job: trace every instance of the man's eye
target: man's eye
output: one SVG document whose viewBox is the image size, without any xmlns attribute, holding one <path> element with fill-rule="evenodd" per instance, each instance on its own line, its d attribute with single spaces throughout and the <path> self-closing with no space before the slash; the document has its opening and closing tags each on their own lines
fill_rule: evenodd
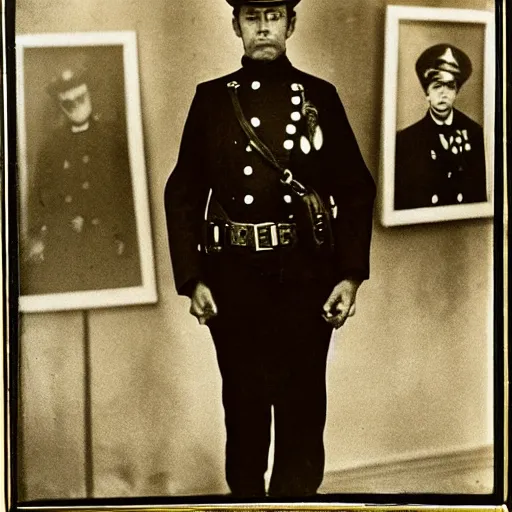
<svg viewBox="0 0 512 512">
<path fill-rule="evenodd" d="M 255 22 L 257 20 L 257 16 L 253 15 L 246 15 L 245 17 L 246 21 L 251 22 Z"/>
<path fill-rule="evenodd" d="M 278 12 L 271 12 L 267 14 L 267 17 L 268 21 L 277 21 L 281 18 L 281 14 Z"/>
</svg>

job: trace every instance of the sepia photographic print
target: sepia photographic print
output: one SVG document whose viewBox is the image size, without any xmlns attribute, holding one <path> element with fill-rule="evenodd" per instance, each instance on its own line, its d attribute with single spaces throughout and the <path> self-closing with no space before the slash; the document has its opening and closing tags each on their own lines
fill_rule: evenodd
<svg viewBox="0 0 512 512">
<path fill-rule="evenodd" d="M 156 301 L 153 257 L 138 95 L 138 75 L 135 33 L 101 33 L 24 35 L 17 38 L 19 188 L 20 194 L 20 309 L 24 311 L 78 309 Z"/>
<path fill-rule="evenodd" d="M 494 18 L 492 13 L 472 10 L 398 6 L 387 6 L 384 97 L 382 140 L 381 222 L 387 226 L 493 216 L 494 125 L 495 43 Z"/>
<path fill-rule="evenodd" d="M 179 0 L 122 1 L 16 0 L 7 80 L 13 85 L 10 151 L 3 183 L 8 184 L 3 240 L 13 296 L 6 294 L 5 363 L 11 484 L 7 510 L 372 510 L 500 510 L 505 502 L 508 463 L 503 255 L 503 166 L 500 86 L 502 3 L 489 0 L 425 0 L 394 6 L 384 0 Z"/>
</svg>

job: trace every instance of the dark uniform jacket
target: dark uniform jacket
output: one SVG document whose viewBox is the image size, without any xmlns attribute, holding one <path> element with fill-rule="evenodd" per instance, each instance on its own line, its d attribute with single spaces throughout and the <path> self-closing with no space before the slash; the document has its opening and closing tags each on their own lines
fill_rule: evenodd
<svg viewBox="0 0 512 512">
<path fill-rule="evenodd" d="M 91 120 L 89 128 L 84 132 L 72 133 L 68 124 L 50 134 L 38 156 L 37 166 L 31 180 L 28 209 L 28 237 L 31 242 L 40 241 L 44 246 L 42 258 L 26 261 L 22 273 L 22 294 L 33 294 L 105 289 L 141 285 L 141 274 L 137 243 L 132 187 L 127 145 L 125 140 L 112 125 Z"/>
<path fill-rule="evenodd" d="M 229 82 L 236 80 L 240 85 L 238 93 L 245 116 L 264 143 L 271 149 L 283 167 L 290 169 L 299 180 L 315 188 L 329 205 L 332 198 L 337 204 L 337 218 L 334 222 L 335 256 L 326 266 L 332 266 L 333 282 L 345 277 L 365 279 L 369 276 L 369 253 L 375 185 L 363 159 L 335 87 L 327 82 L 297 70 L 284 55 L 273 62 L 257 62 L 244 57 L 241 69 L 229 75 L 198 85 L 186 123 L 177 164 L 167 183 L 165 197 L 169 239 L 176 286 L 179 293 L 187 293 L 188 284 L 205 278 L 205 265 L 212 256 L 205 256 L 198 250 L 201 243 L 206 206 L 210 190 L 232 221 L 246 223 L 275 222 L 293 222 L 297 198 L 288 188 L 280 183 L 279 174 L 252 148 L 235 115 L 227 86 Z M 248 265 L 253 265 L 262 272 L 278 273 L 285 279 L 314 278 L 325 264 L 298 248 L 287 252 L 281 250 L 240 255 Z M 319 128 L 311 138 L 303 109 L 305 101 L 317 111 Z"/>
<path fill-rule="evenodd" d="M 486 202 L 486 178 L 483 131 L 479 125 L 460 111 L 454 110 L 453 123 L 449 126 L 436 124 L 428 111 L 424 118 L 407 128 L 397 133 L 395 168 L 395 210 L 479 202 Z"/>
</svg>

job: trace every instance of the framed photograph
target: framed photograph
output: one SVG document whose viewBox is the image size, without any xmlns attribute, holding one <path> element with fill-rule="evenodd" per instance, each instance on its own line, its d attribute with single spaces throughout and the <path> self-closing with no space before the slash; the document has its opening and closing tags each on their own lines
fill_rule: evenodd
<svg viewBox="0 0 512 512">
<path fill-rule="evenodd" d="M 380 206 L 381 223 L 385 226 L 401 225 L 493 216 L 494 117 L 495 57 L 494 14 L 490 12 L 460 9 L 387 6 L 384 69 L 383 111 L 381 145 Z"/>
<path fill-rule="evenodd" d="M 84 309 L 156 302 L 157 301 L 141 122 L 136 36 L 134 32 L 31 34 L 16 37 L 19 194 L 19 240 L 20 312 Z"/>
</svg>

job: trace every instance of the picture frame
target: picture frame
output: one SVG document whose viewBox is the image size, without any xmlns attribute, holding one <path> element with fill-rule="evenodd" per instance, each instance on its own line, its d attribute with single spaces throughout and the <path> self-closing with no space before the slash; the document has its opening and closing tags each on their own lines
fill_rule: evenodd
<svg viewBox="0 0 512 512">
<path fill-rule="evenodd" d="M 421 223 L 429 223 L 462 219 L 492 217 L 494 210 L 493 192 L 494 186 L 494 127 L 495 47 L 494 14 L 490 12 L 466 9 L 416 7 L 388 5 L 386 13 L 384 63 L 383 109 L 381 132 L 381 149 L 379 191 L 379 206 L 381 223 L 384 227 Z M 421 129 L 419 120 L 426 117 L 428 106 L 425 95 L 415 70 L 415 64 L 420 55 L 428 48 L 440 44 L 460 48 L 468 55 L 472 65 L 472 72 L 466 83 L 458 89 L 454 107 L 478 123 L 483 129 L 485 168 L 474 171 L 485 175 L 485 185 L 479 185 L 478 199 L 469 199 L 455 190 L 453 198 L 443 202 L 432 187 L 443 187 L 445 182 L 438 182 L 435 186 L 418 176 L 440 172 L 442 149 L 458 151 L 447 144 L 431 149 L 426 143 L 419 146 L 404 141 L 408 158 L 404 158 L 404 150 L 397 150 L 397 133 L 415 125 L 417 134 Z M 469 161 L 477 151 L 474 147 L 472 152 L 467 152 Z M 467 165 L 464 171 L 467 178 L 472 171 L 467 171 Z M 458 156 L 462 159 L 467 156 L 461 151 Z M 454 174 L 457 179 L 464 174 Z M 414 190 L 410 186 L 411 182 L 415 184 Z M 428 159 L 439 161 L 433 164 Z M 422 136 L 414 138 L 420 142 Z M 457 164 L 459 171 L 464 167 Z M 421 199 L 423 192 L 427 198 Z"/>
<path fill-rule="evenodd" d="M 132 30 L 131 31 L 56 33 L 18 35 L 16 39 L 19 187 L 20 289 L 19 308 L 22 313 L 108 307 L 156 302 L 157 298 L 142 131 L 136 34 Z M 75 85 L 73 74 L 83 73 L 92 106 L 87 132 L 71 134 L 76 129 L 59 103 L 61 91 L 54 92 L 70 77 L 70 85 Z"/>
</svg>

